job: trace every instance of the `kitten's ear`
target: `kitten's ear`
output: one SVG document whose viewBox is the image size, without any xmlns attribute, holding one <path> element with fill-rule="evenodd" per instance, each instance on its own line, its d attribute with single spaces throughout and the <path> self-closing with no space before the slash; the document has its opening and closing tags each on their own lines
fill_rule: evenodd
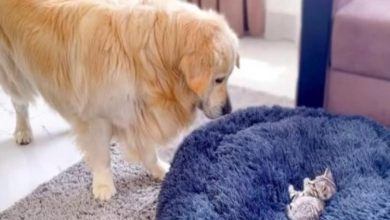
<svg viewBox="0 0 390 220">
<path fill-rule="evenodd" d="M 331 180 L 333 180 L 333 175 L 330 169 L 328 168 L 326 168 L 324 175 L 325 177 Z"/>
</svg>

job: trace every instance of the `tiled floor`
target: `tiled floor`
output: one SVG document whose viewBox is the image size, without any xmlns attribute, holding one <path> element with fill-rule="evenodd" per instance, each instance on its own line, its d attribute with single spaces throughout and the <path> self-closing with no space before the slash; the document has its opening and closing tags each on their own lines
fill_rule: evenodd
<svg viewBox="0 0 390 220">
<path fill-rule="evenodd" d="M 0 211 L 10 206 L 16 201 L 28 194 L 35 188 L 42 183 L 49 180 L 56 175 L 73 164 L 80 160 L 80 156 L 68 134 L 68 125 L 57 115 L 50 110 L 41 102 L 30 108 L 31 112 L 31 122 L 34 135 L 34 140 L 29 146 L 19 146 L 15 144 L 12 135 L 15 126 L 13 108 L 8 98 L 2 93 L 0 93 L 0 189 Z"/>
<path fill-rule="evenodd" d="M 76 148 L 72 139 L 68 134 L 68 125 L 57 114 L 52 111 L 41 101 L 30 108 L 31 122 L 35 139 L 29 146 L 17 146 L 14 142 L 12 136 L 14 128 L 14 114 L 12 106 L 8 98 L 0 91 L 0 211 L 4 210 L 28 194 L 35 188 L 42 183 L 49 180 L 54 176 L 81 159 L 80 155 Z M 235 85 L 244 86 L 253 89 L 280 96 L 295 97 L 295 92 L 297 73 L 297 51 L 296 46 L 290 43 L 282 42 L 268 42 L 257 39 L 246 38 L 241 41 L 241 69 L 234 72 L 229 82 Z"/>
</svg>

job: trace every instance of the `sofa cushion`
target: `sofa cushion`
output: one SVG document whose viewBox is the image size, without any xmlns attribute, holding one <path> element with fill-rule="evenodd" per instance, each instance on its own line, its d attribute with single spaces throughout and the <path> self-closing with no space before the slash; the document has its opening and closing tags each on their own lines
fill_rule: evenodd
<svg viewBox="0 0 390 220">
<path fill-rule="evenodd" d="M 335 13 L 341 9 L 343 7 L 352 1 L 353 0 L 334 0 L 333 3 L 333 13 Z"/>
<path fill-rule="evenodd" d="M 338 11 L 334 17 L 334 21 L 332 41 L 331 64 L 333 68 L 348 72 L 352 72 L 373 77 L 390 79 L 390 1 L 386 0 L 354 0 L 349 3 Z"/>
<path fill-rule="evenodd" d="M 367 77 L 346 72 L 331 70 L 328 74 L 327 79 L 327 83 L 325 105 L 325 109 L 333 113 L 351 115 L 360 115 L 368 117 L 390 127 L 390 102 L 388 101 L 387 94 L 390 94 L 390 81 L 376 79 L 371 77 Z"/>
</svg>

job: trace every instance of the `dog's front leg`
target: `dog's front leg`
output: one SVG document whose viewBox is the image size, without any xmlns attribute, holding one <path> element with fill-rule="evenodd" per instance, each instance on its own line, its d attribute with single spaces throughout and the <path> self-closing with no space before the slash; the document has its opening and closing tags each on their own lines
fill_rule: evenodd
<svg viewBox="0 0 390 220">
<path fill-rule="evenodd" d="M 141 133 L 135 133 L 130 130 L 120 130 L 116 132 L 122 146 L 124 155 L 127 160 L 131 162 L 139 162 L 155 177 L 159 179 L 163 179 L 170 168 L 170 164 L 160 159 L 158 155 L 156 147 L 156 142 L 152 141 L 153 139 Z"/>
<path fill-rule="evenodd" d="M 153 145 L 148 145 L 150 146 L 143 146 L 138 148 L 139 155 L 138 155 L 144 167 L 155 177 L 162 180 L 163 179 L 170 168 L 170 164 L 160 159 L 158 155 L 157 150 Z"/>
<path fill-rule="evenodd" d="M 16 114 L 16 126 L 14 134 L 15 141 L 19 144 L 21 145 L 25 145 L 30 143 L 32 139 L 32 134 L 31 127 L 29 119 L 29 113 L 28 109 L 29 105 L 27 101 L 23 101 L 13 98 L 12 99 L 12 103 L 14 107 Z"/>
<path fill-rule="evenodd" d="M 91 121 L 73 124 L 73 127 L 78 145 L 81 149 L 83 153 L 83 158 L 92 171 L 93 178 L 93 182 L 92 184 L 94 197 L 101 200 L 108 200 L 116 193 L 111 168 L 110 145 L 112 134 L 112 126 L 106 121 L 102 119 L 96 119 Z"/>
</svg>

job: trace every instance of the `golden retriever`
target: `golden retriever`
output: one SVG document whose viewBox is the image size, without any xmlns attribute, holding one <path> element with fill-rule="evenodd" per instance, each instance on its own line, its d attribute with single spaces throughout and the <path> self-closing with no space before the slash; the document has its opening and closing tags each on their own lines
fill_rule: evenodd
<svg viewBox="0 0 390 220">
<path fill-rule="evenodd" d="M 16 112 L 16 127 L 14 135 L 17 144 L 28 144 L 32 139 L 32 133 L 28 117 L 28 106 L 39 95 L 70 124 L 78 146 L 83 153 L 83 159 L 90 168 L 93 176 L 93 197 L 103 200 L 109 200 L 116 192 L 110 165 L 110 140 L 116 137 L 128 158 L 141 163 L 154 177 L 163 178 L 169 169 L 169 164 L 159 159 L 155 149 L 175 137 L 181 130 L 190 126 L 194 119 L 197 107 L 201 109 L 207 117 L 214 119 L 231 112 L 231 107 L 227 91 L 227 80 L 238 61 L 238 39 L 223 17 L 212 11 L 204 11 L 193 5 L 175 0 L 30 0 L 0 0 L 0 82 L 3 89 L 11 98 Z"/>
</svg>

